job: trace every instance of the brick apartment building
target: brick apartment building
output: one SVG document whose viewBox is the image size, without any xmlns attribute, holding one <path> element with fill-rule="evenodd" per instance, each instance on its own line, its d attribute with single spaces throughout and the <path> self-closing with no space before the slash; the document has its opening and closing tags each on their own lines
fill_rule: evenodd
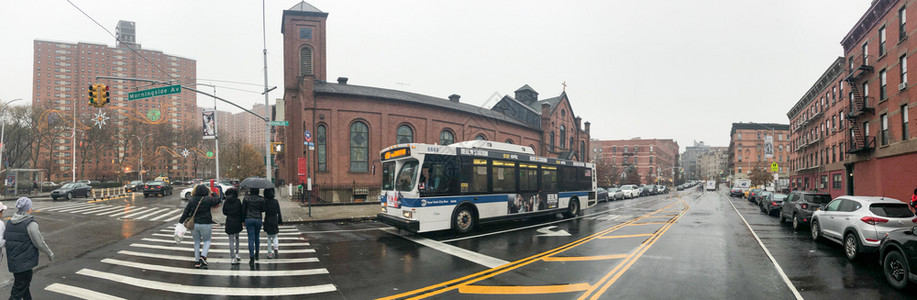
<svg viewBox="0 0 917 300">
<path fill-rule="evenodd" d="M 709 180 L 715 179 L 720 180 L 725 180 L 728 174 L 727 170 L 728 160 L 728 147 L 710 147 L 705 151 L 697 156 L 696 164 L 698 179 Z"/>
<path fill-rule="evenodd" d="M 347 202 L 355 198 L 353 192 L 358 188 L 370 188 L 369 200 L 377 194 L 381 176 L 378 152 L 386 146 L 402 143 L 450 144 L 466 140 L 481 139 L 531 146 L 538 155 L 588 161 L 589 125 L 574 114 L 570 100 L 565 92 L 547 99 L 539 99 L 537 91 L 526 85 L 516 91 L 514 96 L 506 96 L 491 109 L 461 103 L 459 95 L 453 94 L 446 99 L 407 92 L 351 84 L 342 76 L 335 82 L 327 82 L 326 23 L 327 14 L 303 1 L 284 12 L 281 31 L 284 36 L 284 93 L 283 104 L 284 118 L 291 126 L 275 127 L 277 139 L 287 145 L 285 153 L 276 157 L 277 177 L 282 182 L 298 182 L 297 160 L 308 156 L 314 184 L 319 190 L 319 195 L 325 202 Z M 303 144 L 305 130 L 312 134 L 315 150 L 306 152 Z"/>
<path fill-rule="evenodd" d="M 916 185 L 914 180 L 917 167 L 917 142 L 914 127 L 909 125 L 917 96 L 908 80 L 912 48 L 917 50 L 917 39 L 909 38 L 917 28 L 912 21 L 917 17 L 917 3 L 912 0 L 876 0 L 840 42 L 843 47 L 846 64 L 843 74 L 847 92 L 849 108 L 847 112 L 848 129 L 848 155 L 844 163 L 848 179 L 847 192 L 856 195 L 882 195 L 907 201 Z"/>
<path fill-rule="evenodd" d="M 778 173 L 780 178 L 787 178 L 789 171 L 788 163 L 791 151 L 789 140 L 789 125 L 785 124 L 763 123 L 733 123 L 730 133 L 730 142 L 728 150 L 728 172 L 731 180 L 740 179 L 747 179 L 753 168 L 762 168 L 769 172 L 772 162 L 778 162 Z M 766 158 L 764 152 L 766 136 L 773 136 L 773 158 Z"/>
<path fill-rule="evenodd" d="M 618 170 L 624 172 L 631 167 L 635 168 L 642 184 L 673 184 L 675 180 L 674 174 L 679 171 L 679 146 L 673 139 L 644 139 L 636 138 L 627 140 L 596 140 L 592 141 L 594 153 L 599 161 L 610 162 Z"/>
<path fill-rule="evenodd" d="M 844 57 L 838 57 L 787 114 L 790 121 L 790 186 L 795 189 L 827 191 L 835 197 L 849 193 L 845 188 L 848 180 L 845 175 L 844 161 L 846 157 L 847 135 L 845 118 L 849 105 L 849 96 L 845 96 L 843 78 L 846 74 Z"/>
<path fill-rule="evenodd" d="M 51 126 L 59 130 L 52 143 L 53 150 L 44 149 L 36 167 L 49 170 L 49 179 L 55 181 L 70 180 L 74 169 L 72 144 L 78 145 L 75 151 L 77 167 L 76 179 L 113 180 L 127 173 L 136 175 L 140 149 L 140 139 L 146 140 L 144 174 L 155 175 L 192 176 L 190 164 L 184 160 L 167 156 L 157 157 L 152 146 L 157 136 L 145 136 L 162 130 L 152 130 L 153 132 L 129 132 L 126 125 L 138 122 L 146 123 L 156 129 L 164 128 L 177 131 L 200 123 L 193 123 L 198 112 L 196 105 L 196 93 L 186 90 L 178 94 L 128 101 L 128 93 L 147 88 L 148 83 L 119 80 L 97 80 L 95 76 L 110 76 L 140 78 L 166 81 L 173 80 L 179 83 L 194 86 L 196 78 L 196 61 L 153 50 L 142 49 L 136 38 L 135 22 L 120 21 L 116 29 L 118 37 L 115 47 L 85 42 L 73 43 L 45 40 L 34 40 L 33 85 L 32 106 L 51 110 L 40 122 L 46 126 L 49 119 L 64 121 Z M 94 124 L 89 120 L 101 110 L 88 104 L 88 85 L 102 83 L 110 86 L 110 104 L 101 109 L 110 119 L 108 125 L 117 128 L 113 133 L 117 141 L 112 151 L 94 151 L 90 155 L 81 140 L 91 139 L 90 130 Z M 78 123 L 74 141 L 72 121 L 75 117 Z"/>
<path fill-rule="evenodd" d="M 693 146 L 687 146 L 684 152 L 682 152 L 680 159 L 682 169 L 683 169 L 684 180 L 699 180 L 703 178 L 700 174 L 697 164 L 697 157 L 710 150 L 710 146 L 705 145 L 703 141 L 697 142 L 695 140 Z"/>
</svg>

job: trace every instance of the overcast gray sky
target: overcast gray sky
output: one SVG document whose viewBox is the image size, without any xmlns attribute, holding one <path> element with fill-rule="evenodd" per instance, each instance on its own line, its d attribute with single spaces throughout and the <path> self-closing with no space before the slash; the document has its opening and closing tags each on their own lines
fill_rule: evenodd
<svg viewBox="0 0 917 300">
<path fill-rule="evenodd" d="M 494 95 L 508 94 L 527 83 L 545 98 L 560 95 L 564 81 L 575 113 L 591 123 L 594 139 L 673 138 L 683 149 L 695 140 L 718 146 L 727 146 L 732 122 L 767 122 L 788 123 L 786 113 L 842 51 L 839 42 L 870 5 L 871 0 L 787 0 L 539 1 L 345 1 L 313 0 L 307 2 L 328 13 L 328 80 L 346 76 L 351 84 L 397 89 L 445 98 L 454 93 L 462 95 L 462 102 L 489 107 L 495 103 Z M 196 60 L 199 82 L 217 84 L 217 94 L 246 107 L 263 101 L 261 94 L 234 90 L 261 91 L 263 82 L 262 2 L 249 0 L 201 1 L 153 0 L 111 1 L 70 0 L 113 33 L 119 19 L 137 22 L 137 39 L 143 47 Z M 114 38 L 64 0 L 32 0 L 0 2 L 0 100 L 23 98 L 31 103 L 33 39 L 114 44 Z M 293 0 L 267 0 L 266 13 L 269 86 L 282 86 L 282 37 L 280 29 L 282 11 L 300 2 Z M 198 96 L 199 106 L 212 106 L 212 99 Z M 271 100 L 283 97 L 281 88 L 271 93 Z M 248 83 L 252 85 L 211 82 L 207 79 Z M 220 110 L 238 111 L 221 103 Z"/>
</svg>

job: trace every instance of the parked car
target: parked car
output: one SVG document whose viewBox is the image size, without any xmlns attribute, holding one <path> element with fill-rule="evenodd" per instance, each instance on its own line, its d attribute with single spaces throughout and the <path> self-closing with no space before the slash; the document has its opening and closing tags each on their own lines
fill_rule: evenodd
<svg viewBox="0 0 917 300">
<path fill-rule="evenodd" d="M 788 196 L 787 194 L 779 193 L 771 193 L 766 196 L 768 197 L 758 201 L 761 211 L 773 216 L 780 211 L 779 210 L 783 202 Z"/>
<path fill-rule="evenodd" d="M 626 198 L 633 198 L 638 197 L 640 196 L 640 192 L 636 186 L 634 185 L 623 185 L 622 184 L 621 189 L 624 194 Z"/>
<path fill-rule="evenodd" d="M 890 231 L 885 233 L 879 244 L 879 261 L 882 267 L 884 275 L 888 283 L 893 287 L 900 290 L 906 288 L 911 280 L 917 283 L 917 225 L 908 229 L 899 229 Z"/>
<path fill-rule="evenodd" d="M 203 184 L 209 187 L 209 181 L 199 180 L 198 179 L 199 183 L 193 184 L 188 188 L 181 190 L 180 195 L 182 199 L 191 200 L 191 194 L 195 186 Z M 220 190 L 222 198 L 222 192 L 230 188 L 236 188 L 228 183 L 230 182 L 223 181 L 223 182 L 216 183 L 216 187 Z"/>
<path fill-rule="evenodd" d="M 151 195 L 159 195 L 163 196 L 167 195 L 171 195 L 173 191 L 173 187 L 169 183 L 161 181 L 153 181 L 145 183 L 143 189 L 143 194 L 145 198 Z"/>
<path fill-rule="evenodd" d="M 676 188 L 677 192 L 678 191 L 684 190 L 685 186 L 685 184 L 681 184 L 683 185 L 678 185 Z"/>
<path fill-rule="evenodd" d="M 666 194 L 669 192 L 669 188 L 667 186 L 663 185 L 656 185 L 658 193 L 662 194 Z"/>
<path fill-rule="evenodd" d="M 636 188 L 638 192 L 638 196 L 642 197 L 643 196 L 647 196 L 649 195 L 649 191 L 647 190 L 645 186 L 641 186 Z"/>
<path fill-rule="evenodd" d="M 751 188 L 747 194 L 746 198 L 749 202 L 753 202 L 756 203 L 755 201 L 755 197 L 763 190 L 758 188 Z"/>
<path fill-rule="evenodd" d="M 56 200 L 59 198 L 64 198 L 65 200 L 69 200 L 75 197 L 89 197 L 92 193 L 92 187 L 87 184 L 79 182 L 75 182 L 73 183 L 68 183 L 56 189 L 51 192 L 51 196 L 52 200 Z"/>
<path fill-rule="evenodd" d="M 40 191 L 44 192 L 44 191 L 57 189 L 58 188 L 61 186 L 56 183 L 52 182 L 41 182 L 40 184 L 39 182 L 40 190 Z"/>
<path fill-rule="evenodd" d="M 607 189 L 608 193 L 608 196 L 610 200 L 620 200 L 625 199 L 625 195 L 623 191 L 619 188 L 609 188 Z"/>
<path fill-rule="evenodd" d="M 138 180 L 137 181 L 133 181 L 129 182 L 126 186 L 126 191 L 129 192 L 134 192 L 141 191 L 143 188 L 143 182 Z"/>
<path fill-rule="evenodd" d="M 597 202 L 608 201 L 608 191 L 603 188 L 600 187 L 596 189 L 596 198 Z"/>
<path fill-rule="evenodd" d="M 808 191 L 792 191 L 782 205 L 779 216 L 781 224 L 787 220 L 791 220 L 794 229 L 797 230 L 808 224 L 811 219 L 812 213 L 831 201 L 831 195 L 824 192 Z"/>
<path fill-rule="evenodd" d="M 655 185 L 646 185 L 642 187 L 647 190 L 647 194 L 650 195 L 654 195 L 658 194 L 658 190 Z"/>
<path fill-rule="evenodd" d="M 756 195 L 754 202 L 756 205 L 760 205 L 761 202 L 766 201 L 766 198 L 770 195 L 774 193 L 775 192 L 770 191 L 766 191 L 762 190 L 761 192 Z"/>
<path fill-rule="evenodd" d="M 862 253 L 878 251 L 881 238 L 888 232 L 898 229 L 912 228 L 917 220 L 907 204 L 896 199 L 884 197 L 850 196 L 841 196 L 828 203 L 823 209 L 815 211 L 811 218 L 811 235 L 813 240 L 817 241 L 822 238 L 844 245 L 845 254 L 849 260 L 854 260 Z"/>
<path fill-rule="evenodd" d="M 740 197 L 744 196 L 745 190 L 744 188 L 740 187 L 732 187 L 730 191 L 730 196 L 733 197 Z"/>
</svg>

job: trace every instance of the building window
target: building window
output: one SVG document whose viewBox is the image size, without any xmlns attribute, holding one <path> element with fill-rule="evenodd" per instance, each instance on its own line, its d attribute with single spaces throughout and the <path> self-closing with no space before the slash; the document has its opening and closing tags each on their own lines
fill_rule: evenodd
<svg viewBox="0 0 917 300">
<path fill-rule="evenodd" d="M 581 141 L 580 150 L 581 161 L 585 161 L 586 159 L 585 141 Z"/>
<path fill-rule="evenodd" d="M 865 82 L 864 80 L 863 87 L 863 108 L 869 107 L 868 98 L 869 100 L 869 93 L 868 82 Z"/>
<path fill-rule="evenodd" d="M 368 168 L 368 126 L 360 120 L 352 124 L 350 128 L 350 172 L 367 172 Z"/>
<path fill-rule="evenodd" d="M 440 145 L 449 145 L 453 143 L 454 143 L 454 134 L 449 130 L 447 129 L 443 129 L 440 135 Z"/>
<path fill-rule="evenodd" d="M 653 162 L 653 158 L 651 155 L 649 158 L 649 163 L 652 164 Z"/>
<path fill-rule="evenodd" d="M 880 74 L 880 101 L 885 100 L 887 97 L 886 89 L 887 81 L 886 70 L 884 69 L 882 70 L 881 70 L 879 76 Z"/>
<path fill-rule="evenodd" d="M 842 187 L 842 179 L 841 174 L 833 174 L 832 177 L 832 188 L 835 189 L 841 189 Z"/>
<path fill-rule="evenodd" d="M 510 144 L 514 144 L 512 140 L 511 139 L 507 139 L 505 142 L 505 143 Z"/>
<path fill-rule="evenodd" d="M 737 133 L 737 139 L 740 140 L 742 139 L 742 135 L 741 133 Z"/>
<path fill-rule="evenodd" d="M 300 76 L 314 75 L 313 74 L 312 50 L 312 49 L 308 47 L 303 47 L 300 51 Z"/>
<path fill-rule="evenodd" d="M 880 124 L 881 128 L 880 129 L 880 133 L 882 146 L 884 146 L 888 145 L 889 141 L 888 122 L 887 114 L 882 114 L 880 118 L 881 123 Z"/>
<path fill-rule="evenodd" d="M 554 151 L 555 145 L 555 134 L 552 130 L 549 135 L 549 143 L 550 151 Z"/>
<path fill-rule="evenodd" d="M 475 140 L 482 140 L 486 141 L 488 139 L 482 134 L 478 134 L 475 138 Z"/>
<path fill-rule="evenodd" d="M 822 175 L 821 178 L 821 180 L 819 184 L 821 189 L 827 189 L 827 185 L 828 177 L 827 175 Z"/>
<path fill-rule="evenodd" d="M 908 107 L 907 105 L 903 105 L 902 107 L 901 105 L 901 112 L 902 120 L 901 118 L 902 126 L 902 140 L 906 140 L 909 139 L 909 128 L 908 126 L 909 122 L 908 111 Z"/>
<path fill-rule="evenodd" d="M 885 45 L 886 37 L 886 28 L 887 27 L 883 26 L 879 29 L 879 55 L 880 57 L 885 55 L 886 51 Z"/>
<path fill-rule="evenodd" d="M 865 139 L 868 144 L 868 138 L 870 134 L 869 133 L 869 122 L 867 121 L 866 123 L 865 121 L 863 125 L 864 129 L 864 135 L 866 139 Z"/>
<path fill-rule="evenodd" d="M 862 57 L 863 61 L 862 65 L 868 65 L 868 43 L 864 43 L 861 48 L 862 52 Z"/>
<path fill-rule="evenodd" d="M 613 146 L 612 149 L 612 153 L 615 154 L 616 152 L 616 146 Z"/>
<path fill-rule="evenodd" d="M 575 142 L 573 137 L 570 137 L 569 142 L 569 147 L 570 151 L 575 151 Z"/>
<path fill-rule="evenodd" d="M 398 127 L 396 134 L 396 138 L 397 144 L 401 144 L 412 143 L 413 141 L 413 131 L 410 126 L 406 125 L 402 125 Z"/>
<path fill-rule="evenodd" d="M 559 141 L 560 139 L 560 148 L 562 149 L 566 148 L 565 139 L 566 136 L 565 131 L 565 127 L 566 126 L 562 125 L 560 127 L 560 133 L 559 131 L 560 136 Z"/>
<path fill-rule="evenodd" d="M 312 28 L 304 27 L 302 28 L 300 28 L 300 39 L 307 40 L 311 40 L 312 38 Z"/>
<path fill-rule="evenodd" d="M 318 171 L 327 171 L 326 141 L 326 129 L 325 125 L 319 125 L 316 129 L 316 145 L 317 157 Z"/>
<path fill-rule="evenodd" d="M 634 157 L 633 164 L 636 165 L 638 164 L 638 157 Z"/>
<path fill-rule="evenodd" d="M 905 7 L 901 7 L 898 12 L 899 28 L 899 41 L 904 39 L 905 37 L 906 39 L 907 34 L 905 26 L 906 24 L 906 20 Z"/>
<path fill-rule="evenodd" d="M 899 59 L 900 73 L 900 83 L 906 85 L 907 81 L 907 64 L 906 55 L 902 55 Z"/>
<path fill-rule="evenodd" d="M 742 173 L 742 167 L 738 167 L 738 173 Z"/>
</svg>

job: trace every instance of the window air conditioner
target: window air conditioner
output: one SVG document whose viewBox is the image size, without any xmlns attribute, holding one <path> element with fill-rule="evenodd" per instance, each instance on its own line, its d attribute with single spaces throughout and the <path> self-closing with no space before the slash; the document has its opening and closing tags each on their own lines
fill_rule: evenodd
<svg viewBox="0 0 917 300">
<path fill-rule="evenodd" d="M 905 89 L 907 87 L 907 83 L 905 82 L 898 84 L 898 89 L 899 91 Z"/>
</svg>

